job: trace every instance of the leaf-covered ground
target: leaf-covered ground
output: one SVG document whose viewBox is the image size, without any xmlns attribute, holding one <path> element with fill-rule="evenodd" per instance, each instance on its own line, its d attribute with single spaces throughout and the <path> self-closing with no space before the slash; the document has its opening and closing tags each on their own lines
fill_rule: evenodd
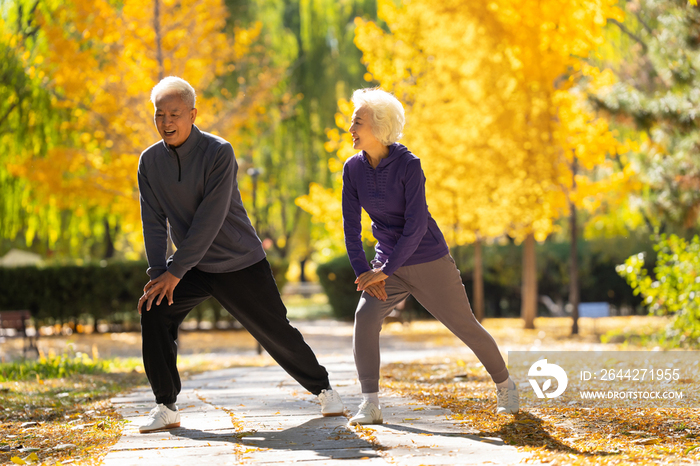
<svg viewBox="0 0 700 466">
<path fill-rule="evenodd" d="M 534 453 L 532 461 L 566 465 L 669 464 L 683 464 L 700 462 L 700 412 L 696 409 L 610 409 L 571 407 L 523 410 L 516 416 L 495 416 L 496 397 L 493 382 L 475 357 L 460 355 L 411 363 L 397 363 L 384 366 L 382 370 L 382 389 L 413 398 L 422 403 L 440 406 L 450 410 L 452 418 L 461 422 L 466 432 L 487 437 L 498 437 L 510 444 Z M 522 324 L 515 321 L 487 321 L 485 326 L 497 340 L 502 349 L 506 346 L 576 350 L 600 343 L 600 335 L 616 328 L 636 337 L 637 342 L 651 341 L 645 337 L 666 324 L 666 319 L 630 318 L 614 318 L 599 323 L 587 322 L 582 335 L 570 337 L 570 319 L 538 319 L 536 330 L 522 330 Z M 434 322 L 410 325 L 416 328 L 414 334 L 432 335 L 433 341 L 453 338 L 445 328 Z M 604 349 L 645 349 L 638 346 L 605 345 Z M 400 327 L 393 325 L 388 332 L 410 331 L 408 326 Z"/>
<path fill-rule="evenodd" d="M 98 464 L 101 456 L 119 437 L 121 430 L 121 418 L 109 401 L 114 394 L 133 386 L 145 383 L 145 375 L 138 373 L 124 373 L 118 374 L 104 373 L 100 374 L 74 374 L 67 378 L 43 380 L 37 379 L 26 381 L 7 382 L 0 384 L 0 463 L 5 464 Z"/>
<path fill-rule="evenodd" d="M 697 461 L 700 457 L 700 417 L 696 409 L 633 410 L 605 409 L 555 409 L 522 411 L 516 416 L 498 416 L 494 414 L 496 399 L 492 381 L 482 368 L 476 368 L 476 361 L 465 361 L 461 359 L 443 359 L 406 364 L 398 363 L 385 366 L 382 372 L 384 388 L 405 396 L 410 396 L 422 403 L 440 406 L 452 410 L 452 418 L 462 422 L 467 432 L 487 437 L 500 437 L 507 443 L 535 452 L 533 459 L 554 464 L 671 464 Z"/>
<path fill-rule="evenodd" d="M 53 355 L 34 361 L 12 364 L 0 364 L 0 465 L 24 464 L 47 465 L 97 465 L 108 451 L 120 438 L 123 420 L 109 400 L 117 394 L 148 383 L 139 358 L 104 360 L 82 356 Z M 262 357 L 242 357 L 228 363 L 199 357 L 179 358 L 178 366 L 183 377 L 210 370 L 237 365 L 252 365 L 269 364 L 269 359 Z M 6 381 L 10 376 L 21 380 Z"/>
</svg>

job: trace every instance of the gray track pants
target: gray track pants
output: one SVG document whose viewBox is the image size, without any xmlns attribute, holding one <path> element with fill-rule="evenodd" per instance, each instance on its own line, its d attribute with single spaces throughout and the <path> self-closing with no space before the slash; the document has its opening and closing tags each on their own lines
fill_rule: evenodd
<svg viewBox="0 0 700 466">
<path fill-rule="evenodd" d="M 381 301 L 363 292 L 356 311 L 354 328 L 353 349 L 359 379 L 363 393 L 378 393 L 380 370 L 379 337 L 383 320 L 397 304 L 411 294 L 436 318 L 469 347 L 482 363 L 494 382 L 499 383 L 504 381 L 510 376 L 495 341 L 474 317 L 461 277 L 451 256 L 448 254 L 437 260 L 426 263 L 401 267 L 386 280 L 385 288 L 388 297 L 386 301 Z"/>
</svg>

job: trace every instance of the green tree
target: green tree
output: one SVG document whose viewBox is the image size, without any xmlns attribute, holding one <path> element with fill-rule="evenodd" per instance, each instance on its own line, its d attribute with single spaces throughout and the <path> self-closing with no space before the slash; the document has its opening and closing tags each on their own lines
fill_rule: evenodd
<svg viewBox="0 0 700 466">
<path fill-rule="evenodd" d="M 617 270 L 644 299 L 644 303 L 651 314 L 672 314 L 675 318 L 663 337 L 673 343 L 696 344 L 700 336 L 698 306 L 697 273 L 699 252 L 697 235 L 690 241 L 685 240 L 698 231 L 698 216 L 700 212 L 700 160 L 697 155 L 700 144 L 700 124 L 698 120 L 700 55 L 700 10 L 695 3 L 681 0 L 634 0 L 626 3 L 627 21 L 611 26 L 607 47 L 601 50 L 599 60 L 615 71 L 616 80 L 592 95 L 591 100 L 602 110 L 610 114 L 621 133 L 638 134 L 641 142 L 639 149 L 619 158 L 620 163 L 629 163 L 638 182 L 638 189 L 624 199 L 612 200 L 605 212 L 590 222 L 604 232 L 612 233 L 623 232 L 640 227 L 656 236 L 658 257 L 655 267 L 646 267 L 648 254 L 640 253 L 632 256 Z"/>
<path fill-rule="evenodd" d="M 0 252 L 11 247 L 23 247 L 34 244 L 43 253 L 47 244 L 36 241 L 42 220 L 49 216 L 50 208 L 36 204 L 29 194 L 29 185 L 11 169 L 12 165 L 19 163 L 31 156 L 44 155 L 57 140 L 56 124 L 64 113 L 52 107 L 52 97 L 45 87 L 49 77 L 30 65 L 40 54 L 38 37 L 39 29 L 35 15 L 36 11 L 44 8 L 43 2 L 36 0 L 21 0 L 13 1 L 1 0 L 0 5 L 0 243 Z"/>
<path fill-rule="evenodd" d="M 661 235 L 657 244 L 654 248 L 658 254 L 652 275 L 647 271 L 643 252 L 632 256 L 616 269 L 620 275 L 625 278 L 636 294 L 642 295 L 645 304 L 652 315 L 674 315 L 673 319 L 662 338 L 670 343 L 696 346 L 700 344 L 700 238 L 695 236 L 689 241 L 675 235 Z"/>
<path fill-rule="evenodd" d="M 241 182 L 245 201 L 261 238 L 267 239 L 268 252 L 287 260 L 306 261 L 316 250 L 323 249 L 324 243 L 313 240 L 323 236 L 323 226 L 311 224 L 309 215 L 294 204 L 294 199 L 308 192 L 310 182 L 315 181 L 329 187 L 332 177 L 328 165 L 330 156 L 324 148 L 327 129 L 335 125 L 336 102 L 356 88 L 368 85 L 364 78 L 366 70 L 361 61 L 361 53 L 354 44 L 354 17 L 376 17 L 376 2 L 369 0 L 352 0 L 339 2 L 335 0 L 248 1 L 230 0 L 227 3 L 236 22 L 259 21 L 263 26 L 259 39 L 262 54 L 270 56 L 284 73 L 283 78 L 274 90 L 276 104 L 266 108 L 266 118 L 250 129 L 248 141 L 237 151 L 242 161 Z"/>
<path fill-rule="evenodd" d="M 221 135 L 235 143 L 246 135 L 263 116 L 269 100 L 269 89 L 279 82 L 279 71 L 272 68 L 261 52 L 251 53 L 262 26 L 254 21 L 242 27 L 227 27 L 224 0 L 185 0 L 178 2 L 159 0 L 31 0 L 18 0 L 4 4 L 2 29 L 3 39 L 20 59 L 22 72 L 37 82 L 36 88 L 46 96 L 51 110 L 62 116 L 49 123 L 50 130 L 59 137 L 52 142 L 37 131 L 31 132 L 44 143 L 43 150 L 36 150 L 14 133 L 9 135 L 16 147 L 5 154 L 8 172 L 23 185 L 21 204 L 32 208 L 20 227 L 28 241 L 37 236 L 50 252 L 79 258 L 110 257 L 117 251 L 123 257 L 138 257 L 142 247 L 136 178 L 136 166 L 140 151 L 157 140 L 148 99 L 152 86 L 165 75 L 179 75 L 190 81 L 198 91 L 199 124 L 208 131 Z M 30 114 L 28 122 L 37 120 Z"/>
<path fill-rule="evenodd" d="M 598 61 L 615 72 L 616 81 L 592 94 L 591 99 L 599 108 L 611 115 L 621 133 L 636 134 L 641 142 L 638 150 L 617 157 L 621 166 L 629 162 L 639 183 L 637 190 L 621 202 L 611 202 L 606 213 L 592 222 L 598 229 L 612 233 L 621 233 L 641 226 L 647 228 L 650 233 L 656 230 L 689 234 L 697 229 L 700 210 L 700 160 L 697 156 L 700 145 L 700 121 L 698 114 L 700 99 L 700 9 L 684 0 L 633 0 L 625 3 L 627 13 L 625 22 L 612 22 L 606 44 L 600 52 Z"/>
</svg>

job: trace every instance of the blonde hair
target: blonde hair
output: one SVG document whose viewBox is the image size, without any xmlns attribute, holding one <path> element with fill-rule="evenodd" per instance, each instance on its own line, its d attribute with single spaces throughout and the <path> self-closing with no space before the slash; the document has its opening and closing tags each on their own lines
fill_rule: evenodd
<svg viewBox="0 0 700 466">
<path fill-rule="evenodd" d="M 396 142 L 403 136 L 402 132 L 405 122 L 404 110 L 402 105 L 395 96 L 379 88 L 372 88 L 368 89 L 359 89 L 353 92 L 352 101 L 356 110 L 363 108 L 370 110 L 371 116 L 371 124 L 372 134 L 383 144 L 387 146 Z"/>
<path fill-rule="evenodd" d="M 157 84 L 156 84 L 152 90 L 150 100 L 154 105 L 157 98 L 160 94 L 168 92 L 176 92 L 186 105 L 187 104 L 191 108 L 195 108 L 196 100 L 196 94 L 194 89 L 188 82 L 181 78 L 172 76 L 170 76 L 163 79 Z"/>
</svg>

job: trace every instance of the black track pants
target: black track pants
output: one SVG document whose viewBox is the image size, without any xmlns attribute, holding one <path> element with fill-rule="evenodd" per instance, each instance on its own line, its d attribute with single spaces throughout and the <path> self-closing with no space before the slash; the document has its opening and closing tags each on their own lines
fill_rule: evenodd
<svg viewBox="0 0 700 466">
<path fill-rule="evenodd" d="M 291 325 L 286 316 L 287 311 L 281 299 L 267 259 L 263 260 L 240 271 L 225 273 L 206 273 L 193 268 L 185 274 L 174 290 L 173 305 L 168 305 L 165 297 L 158 306 L 153 301 L 150 312 L 143 305 L 141 316 L 142 336 L 142 350 L 145 370 L 157 402 L 167 404 L 174 403 L 181 389 L 181 382 L 176 365 L 178 328 L 192 309 L 198 304 L 210 297 L 214 297 L 230 314 L 238 320 L 287 373 L 315 396 L 329 387 L 328 372 L 319 363 L 315 355 L 298 330 Z"/>
</svg>

